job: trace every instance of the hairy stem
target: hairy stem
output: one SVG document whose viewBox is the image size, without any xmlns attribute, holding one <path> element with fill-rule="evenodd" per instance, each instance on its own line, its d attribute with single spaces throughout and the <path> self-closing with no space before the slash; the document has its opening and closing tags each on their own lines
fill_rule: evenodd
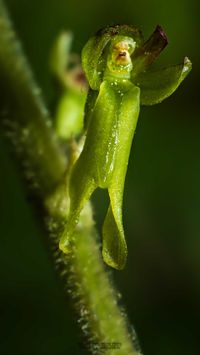
<svg viewBox="0 0 200 355">
<path fill-rule="evenodd" d="M 29 161 L 31 171 L 26 173 L 33 173 L 43 194 L 48 194 L 52 189 L 52 187 L 56 186 L 64 173 L 66 165 L 64 156 L 60 153 L 51 126 L 51 122 L 49 118 L 47 110 L 42 100 L 40 90 L 35 83 L 31 72 L 25 57 L 24 57 L 20 43 L 16 39 L 15 35 L 3 4 L 0 1 L 0 91 L 2 100 L 1 105 L 1 119 L 4 123 L 9 125 L 10 133 L 14 135 L 13 140 L 16 140 L 16 149 L 24 155 L 24 159 Z"/>
<path fill-rule="evenodd" d="M 87 348 L 94 354 L 106 354 L 135 355 L 140 353 L 135 344 L 135 335 L 132 331 L 128 331 L 128 323 L 125 315 L 118 305 L 117 294 L 111 285 L 108 275 L 105 271 L 100 252 L 100 247 L 96 239 L 96 233 L 93 223 L 91 207 L 87 205 L 83 212 L 78 226 L 75 231 L 73 252 L 68 256 L 61 253 L 58 248 L 59 237 L 66 221 L 66 211 L 67 205 L 66 188 L 64 182 L 66 178 L 66 159 L 60 149 L 52 130 L 48 113 L 41 98 L 40 91 L 35 83 L 19 42 L 16 37 L 4 6 L 0 0 L 0 108 L 0 117 L 3 129 L 10 137 L 15 148 L 16 156 L 21 165 L 21 169 L 24 175 L 39 192 L 38 196 L 44 208 L 44 213 L 42 217 L 46 222 L 47 236 L 54 261 L 57 267 L 59 276 L 63 279 L 65 287 L 70 295 L 76 310 L 81 328 L 85 336 Z"/>
</svg>

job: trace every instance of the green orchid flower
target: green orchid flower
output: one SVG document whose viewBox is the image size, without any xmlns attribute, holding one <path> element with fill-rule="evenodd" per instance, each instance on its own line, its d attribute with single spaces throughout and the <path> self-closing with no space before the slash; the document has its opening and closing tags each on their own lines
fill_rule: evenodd
<svg viewBox="0 0 200 355">
<path fill-rule="evenodd" d="M 191 70 L 191 62 L 186 57 L 182 64 L 163 69 L 151 71 L 150 66 L 167 44 L 167 39 L 161 27 L 157 26 L 150 38 L 145 43 L 140 31 L 135 27 L 123 25 L 104 28 L 87 42 L 82 52 L 82 65 L 90 86 L 85 109 L 85 120 L 84 124 L 86 137 L 82 152 L 72 169 L 69 186 L 70 210 L 66 227 L 60 240 L 60 249 L 65 253 L 70 252 L 73 234 L 83 208 L 96 188 L 108 189 L 110 203 L 103 226 L 103 235 L 102 252 L 104 261 L 113 268 L 120 269 L 124 268 L 127 256 L 127 249 L 122 220 L 122 208 L 124 184 L 131 146 L 138 119 L 140 105 L 152 105 L 162 101 L 173 93 Z"/>
</svg>

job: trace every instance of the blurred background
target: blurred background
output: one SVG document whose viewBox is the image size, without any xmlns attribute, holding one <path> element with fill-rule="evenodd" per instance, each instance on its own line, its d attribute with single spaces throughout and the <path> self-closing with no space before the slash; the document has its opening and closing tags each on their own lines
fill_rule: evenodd
<svg viewBox="0 0 200 355">
<path fill-rule="evenodd" d="M 56 95 L 48 67 L 49 54 L 52 42 L 62 29 L 71 29 L 74 34 L 74 50 L 80 52 L 84 44 L 94 32 L 106 25 L 121 23 L 131 24 L 141 27 L 146 39 L 152 33 L 156 25 L 160 24 L 165 30 L 169 39 L 169 44 L 159 59 L 160 66 L 182 62 L 184 56 L 188 56 L 193 63 L 193 70 L 175 94 L 160 105 L 142 108 L 131 154 L 124 195 L 124 224 L 127 238 L 129 254 L 127 268 L 123 271 L 113 273 L 114 281 L 122 296 L 122 302 L 138 335 L 144 355 L 200 355 L 200 349 L 200 123 L 199 98 L 200 58 L 199 37 L 200 31 L 199 14 L 200 8 L 198 0 L 170 0 L 161 2 L 157 0 L 103 0 L 99 1 L 85 0 L 5 0 L 16 29 L 43 93 L 46 103 L 50 107 Z M 0 323 L 1 329 L 0 354 L 83 354 L 84 350 L 80 347 L 77 335 L 78 331 L 70 307 L 66 301 L 61 285 L 57 279 L 42 237 L 42 233 L 27 199 L 23 185 L 18 174 L 17 164 L 12 160 L 9 145 L 0 133 L 0 233 L 1 237 L 0 250 Z M 94 197 L 97 224 L 100 229 L 106 211 L 107 197 L 104 192 L 97 192 Z"/>
</svg>

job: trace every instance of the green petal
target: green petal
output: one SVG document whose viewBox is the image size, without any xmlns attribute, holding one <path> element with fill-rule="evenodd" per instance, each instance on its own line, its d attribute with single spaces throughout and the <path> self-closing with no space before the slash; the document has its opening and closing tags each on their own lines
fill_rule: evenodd
<svg viewBox="0 0 200 355">
<path fill-rule="evenodd" d="M 117 25 L 115 26 L 111 26 L 101 30 L 87 42 L 82 52 L 82 65 L 90 86 L 94 90 L 99 90 L 101 82 L 102 82 L 105 68 L 106 68 L 106 64 L 107 54 L 106 47 L 113 37 L 117 35 L 122 35 L 132 37 L 136 42 L 139 47 L 143 41 L 142 35 L 140 30 L 132 26 L 122 25 Z"/>
<path fill-rule="evenodd" d="M 139 105 L 140 89 L 132 85 L 131 89 L 124 93 L 121 105 L 121 109 L 118 121 L 118 148 L 116 154 L 115 165 L 112 179 L 108 188 L 110 199 L 110 206 L 104 222 L 103 231 L 103 258 L 106 263 L 116 269 L 123 269 L 126 262 L 127 252 L 127 248 L 124 233 L 122 219 L 122 208 L 124 184 L 133 136 L 135 131 L 139 112 Z"/>
<path fill-rule="evenodd" d="M 189 59 L 185 57 L 183 64 L 172 66 L 171 67 L 153 71 L 148 71 L 139 75 L 137 78 L 137 84 L 141 90 L 141 105 L 151 105 L 156 104 L 161 102 L 172 94 L 186 77 L 192 68 L 192 64 Z"/>
</svg>

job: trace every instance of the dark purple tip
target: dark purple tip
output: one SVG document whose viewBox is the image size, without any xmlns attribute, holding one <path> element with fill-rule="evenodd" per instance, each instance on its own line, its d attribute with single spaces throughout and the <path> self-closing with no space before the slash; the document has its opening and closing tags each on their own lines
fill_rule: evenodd
<svg viewBox="0 0 200 355">
<path fill-rule="evenodd" d="M 157 57 L 165 47 L 168 43 L 168 41 L 165 33 L 161 26 L 157 26 L 156 28 L 150 37 L 145 43 L 143 49 L 144 47 L 144 50 L 149 52 L 152 53 L 153 56 Z"/>
<path fill-rule="evenodd" d="M 165 32 L 161 26 L 159 25 L 158 24 L 154 32 L 156 32 L 160 34 L 160 37 L 164 38 L 163 39 L 166 43 L 167 45 L 168 43 L 168 39 Z"/>
<path fill-rule="evenodd" d="M 168 43 L 168 40 L 166 35 L 165 32 L 161 26 L 157 25 L 154 31 L 147 41 L 140 47 L 135 51 L 132 57 L 133 66 L 134 68 L 132 72 L 132 76 L 136 76 L 137 75 L 148 68 L 160 54 L 164 48 L 165 48 Z"/>
</svg>

